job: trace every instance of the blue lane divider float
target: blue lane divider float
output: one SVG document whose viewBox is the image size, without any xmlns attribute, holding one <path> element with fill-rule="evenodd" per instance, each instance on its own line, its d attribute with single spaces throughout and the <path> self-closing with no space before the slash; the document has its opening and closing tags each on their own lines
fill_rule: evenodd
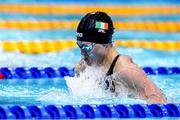
<svg viewBox="0 0 180 120">
<path fill-rule="evenodd" d="M 69 76 L 73 77 L 75 75 L 74 68 L 70 69 L 66 67 L 61 67 L 57 68 L 49 67 L 43 68 L 33 67 L 29 68 L 21 67 L 13 68 L 3 67 L 1 68 L 0 69 L 0 79 L 20 79 L 43 78 L 56 78 L 60 77 Z M 143 70 L 149 75 L 165 75 L 180 74 L 180 67 L 157 67 L 159 68 L 144 67 Z"/>
<path fill-rule="evenodd" d="M 174 117 L 180 117 L 180 104 L 175 104 L 169 103 L 167 104 L 142 104 L 126 105 L 122 104 L 114 105 L 103 104 L 99 105 L 91 105 L 87 104 L 81 105 L 62 105 L 54 106 L 56 105 L 38 106 L 34 105 L 26 106 L 20 106 L 16 105 L 12 106 L 1 105 L 0 108 L 0 119 L 81 119 L 88 118 L 86 119 L 95 118 L 151 118 Z"/>
<path fill-rule="evenodd" d="M 180 67 L 162 67 L 154 68 L 148 67 L 144 67 L 143 69 L 147 74 L 152 75 L 158 74 L 163 75 L 169 75 L 176 74 L 180 74 Z"/>
</svg>

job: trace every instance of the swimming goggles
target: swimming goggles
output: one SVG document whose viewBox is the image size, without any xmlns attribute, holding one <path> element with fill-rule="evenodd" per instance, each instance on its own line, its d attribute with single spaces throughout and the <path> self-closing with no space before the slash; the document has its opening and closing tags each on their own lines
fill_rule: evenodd
<svg viewBox="0 0 180 120">
<path fill-rule="evenodd" d="M 91 43 L 85 44 L 81 41 L 77 41 L 77 44 L 80 49 L 87 52 L 91 52 L 92 50 L 95 45 L 95 43 Z"/>
</svg>

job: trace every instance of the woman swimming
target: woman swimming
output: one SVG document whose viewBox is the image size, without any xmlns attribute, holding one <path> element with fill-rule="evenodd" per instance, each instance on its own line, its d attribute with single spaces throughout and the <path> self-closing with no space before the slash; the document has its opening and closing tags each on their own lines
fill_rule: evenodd
<svg viewBox="0 0 180 120">
<path fill-rule="evenodd" d="M 77 31 L 77 44 L 81 50 L 81 54 L 83 57 L 79 63 L 75 67 L 75 71 L 77 76 L 81 76 L 81 73 L 87 69 L 87 67 L 98 67 L 102 68 L 101 70 L 105 73 L 102 78 L 98 83 L 104 90 L 117 96 L 117 95 L 121 94 L 122 90 L 128 91 L 128 97 L 138 98 L 145 99 L 149 103 L 166 103 L 167 101 L 159 88 L 150 80 L 142 69 L 136 65 L 133 61 L 129 56 L 118 53 L 112 43 L 112 37 L 114 30 L 113 23 L 111 19 L 106 13 L 102 12 L 92 12 L 94 13 L 89 13 L 82 18 L 78 26 Z"/>
</svg>

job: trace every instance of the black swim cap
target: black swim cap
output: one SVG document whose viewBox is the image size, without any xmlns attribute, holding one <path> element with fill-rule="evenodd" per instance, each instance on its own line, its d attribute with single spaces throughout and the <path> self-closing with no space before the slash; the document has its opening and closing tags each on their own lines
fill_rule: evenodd
<svg viewBox="0 0 180 120">
<path fill-rule="evenodd" d="M 113 22 L 112 21 L 110 16 L 109 16 L 104 12 L 93 12 L 85 15 L 81 20 L 77 28 L 77 40 L 82 41 L 97 43 L 102 44 L 112 43 L 112 35 L 114 32 Z"/>
</svg>

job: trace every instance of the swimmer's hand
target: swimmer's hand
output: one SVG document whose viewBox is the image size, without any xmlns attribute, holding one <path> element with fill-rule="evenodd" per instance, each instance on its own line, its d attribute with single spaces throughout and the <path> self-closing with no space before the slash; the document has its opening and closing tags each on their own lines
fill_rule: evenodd
<svg viewBox="0 0 180 120">
<path fill-rule="evenodd" d="M 77 64 L 75 66 L 75 72 L 76 76 L 79 76 L 80 74 L 81 71 L 82 73 L 85 69 L 86 68 L 86 64 L 84 60 L 82 58 L 81 61 Z"/>
<path fill-rule="evenodd" d="M 79 64 L 76 64 L 75 67 L 75 72 L 76 76 L 79 76 L 80 74 L 80 69 L 81 69 Z"/>
</svg>

